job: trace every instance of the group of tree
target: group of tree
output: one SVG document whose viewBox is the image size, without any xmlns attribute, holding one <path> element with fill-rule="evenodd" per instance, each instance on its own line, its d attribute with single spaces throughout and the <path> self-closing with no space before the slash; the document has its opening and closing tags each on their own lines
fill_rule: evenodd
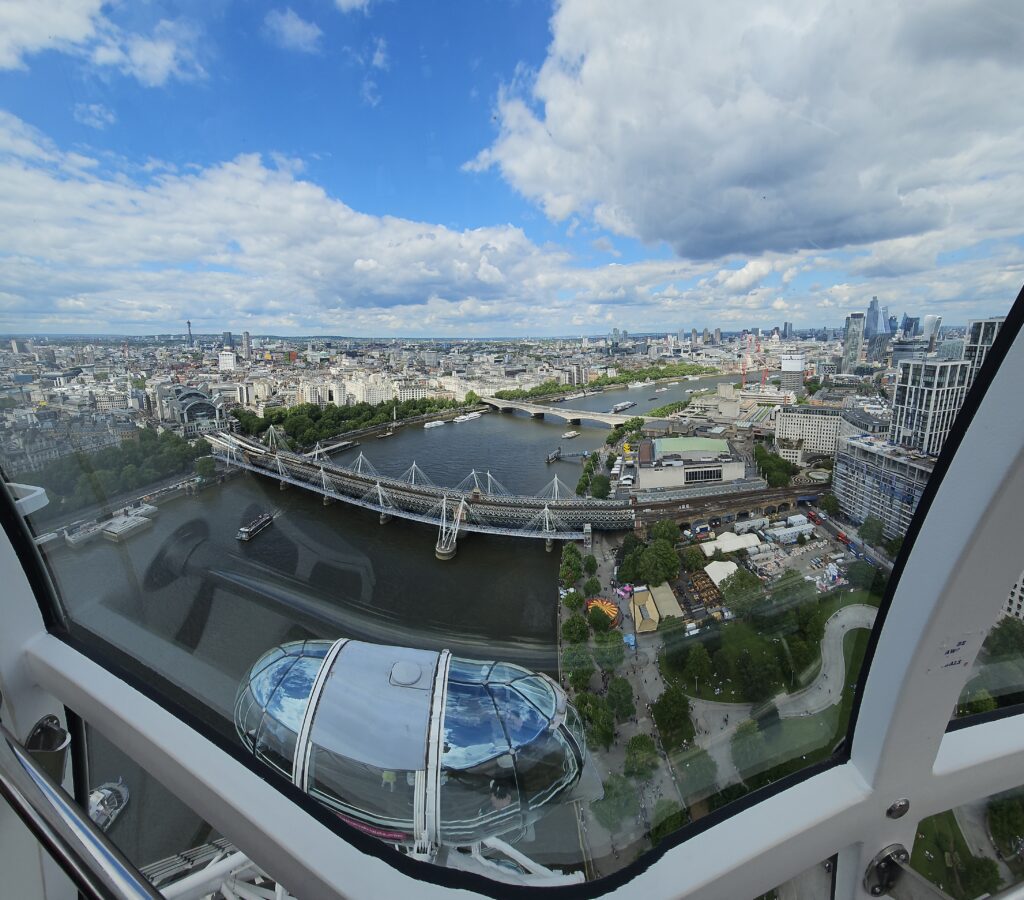
<svg viewBox="0 0 1024 900">
<path fill-rule="evenodd" d="M 690 716 L 689 698 L 679 686 L 669 684 L 652 706 L 652 714 L 665 747 L 669 750 L 681 747 L 684 741 L 692 740 L 694 731 Z"/>
<path fill-rule="evenodd" d="M 665 798 L 658 800 L 654 807 L 650 837 L 653 845 L 656 846 L 667 837 L 677 831 L 689 822 L 690 818 L 686 810 L 675 801 Z"/>
<path fill-rule="evenodd" d="M 681 552 L 680 556 L 682 568 L 686 571 L 692 573 L 702 570 L 707 563 L 707 559 L 699 546 L 692 545 L 684 548 Z"/>
<path fill-rule="evenodd" d="M 593 658 L 584 643 L 569 643 L 562 650 L 562 668 L 567 677 L 574 691 L 578 694 L 587 690 L 595 669 Z"/>
<path fill-rule="evenodd" d="M 668 364 L 624 371 L 615 375 L 602 376 L 588 383 L 586 387 L 593 388 L 620 384 L 626 384 L 636 380 L 640 381 L 682 377 L 692 375 L 715 374 L 718 369 L 689 363 L 672 363 Z M 573 389 L 554 380 L 550 380 L 529 389 L 509 389 L 496 392 L 494 396 L 499 399 L 518 400 L 528 400 L 562 394 Z"/>
<path fill-rule="evenodd" d="M 640 433 L 644 424 L 644 419 L 641 417 L 633 417 L 622 424 L 612 429 L 606 437 L 606 444 L 609 446 L 614 446 L 629 435 Z"/>
<path fill-rule="evenodd" d="M 880 598 L 884 595 L 888 579 L 884 571 L 880 568 L 864 560 L 856 560 L 847 567 L 846 577 L 854 588 L 866 590 Z"/>
<path fill-rule="evenodd" d="M 766 595 L 764 588 L 760 579 L 750 571 L 741 567 L 723 580 L 718 587 L 726 606 L 738 617 L 743 618 L 747 617 L 764 602 Z"/>
<path fill-rule="evenodd" d="M 744 775 L 751 772 L 765 761 L 766 754 L 765 739 L 763 733 L 754 720 L 748 719 L 739 724 L 733 735 L 731 742 L 731 749 L 733 761 L 740 773 Z"/>
<path fill-rule="evenodd" d="M 680 560 L 671 542 L 662 538 L 655 538 L 648 546 L 638 541 L 624 557 L 619 566 L 618 579 L 621 583 L 640 583 L 656 585 L 675 580 L 678 576 L 680 568 Z"/>
<path fill-rule="evenodd" d="M 755 461 L 770 487 L 783 487 L 789 485 L 791 477 L 799 472 L 799 467 L 785 460 L 780 456 L 767 451 L 763 446 L 757 445 L 754 451 Z"/>
<path fill-rule="evenodd" d="M 686 408 L 690 404 L 690 399 L 683 399 L 649 410 L 645 415 L 653 417 L 667 417 Z"/>
<path fill-rule="evenodd" d="M 626 678 L 617 676 L 611 679 L 607 689 L 607 700 L 616 721 L 623 722 L 633 717 L 636 711 L 632 687 Z"/>
<path fill-rule="evenodd" d="M 603 697 L 585 691 L 577 694 L 575 698 L 575 705 L 583 721 L 588 743 L 597 746 L 601 746 L 606 750 L 610 747 L 615 735 L 614 716 L 610 703 Z"/>
<path fill-rule="evenodd" d="M 989 712 L 999 708 L 995 699 L 984 687 L 970 692 L 969 696 L 961 696 L 957 705 L 957 716 L 961 717 Z"/>
<path fill-rule="evenodd" d="M 25 480 L 45 488 L 50 499 L 47 514 L 54 515 L 69 512 L 102 502 L 121 493 L 145 489 L 170 476 L 191 472 L 201 458 L 209 455 L 211 447 L 203 438 L 187 441 L 169 430 L 160 434 L 149 428 L 139 430 L 121 444 L 90 453 L 75 453 L 56 460 L 36 471 L 25 474 Z M 212 475 L 211 467 L 214 461 L 210 460 L 202 468 L 201 474 Z"/>
<path fill-rule="evenodd" d="M 673 545 L 677 543 L 680 539 L 680 531 L 679 527 L 674 520 L 667 519 L 657 521 L 650 529 L 650 537 L 654 540 L 664 540 Z"/>
<path fill-rule="evenodd" d="M 606 499 L 610 492 L 610 480 L 601 470 L 600 456 L 595 450 L 586 460 L 579 480 L 576 487 L 576 494 L 581 497 L 589 491 L 595 499 Z"/>
<path fill-rule="evenodd" d="M 387 423 L 395 419 L 402 420 L 435 412 L 459 408 L 466 404 L 438 398 L 421 398 L 412 400 L 384 402 L 379 404 L 358 403 L 348 406 L 301 404 L 285 409 L 271 409 L 262 417 L 241 407 L 232 410 L 232 414 L 239 422 L 241 428 L 245 433 L 255 436 L 263 434 L 272 424 L 283 429 L 296 447 L 312 447 L 315 443 L 346 432 Z"/>
<path fill-rule="evenodd" d="M 572 588 L 583 575 L 583 560 L 582 555 L 577 545 L 571 541 L 567 541 L 563 545 L 560 564 L 559 577 L 561 583 L 564 588 Z"/>
<path fill-rule="evenodd" d="M 832 494 L 825 494 L 820 497 L 818 501 L 818 507 L 831 516 L 838 516 L 840 509 L 839 500 Z"/>
</svg>

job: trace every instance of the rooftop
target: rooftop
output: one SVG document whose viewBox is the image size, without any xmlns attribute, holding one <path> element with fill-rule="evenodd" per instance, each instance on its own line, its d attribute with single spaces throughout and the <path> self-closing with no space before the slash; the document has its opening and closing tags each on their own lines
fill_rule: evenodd
<svg viewBox="0 0 1024 900">
<path fill-rule="evenodd" d="M 702 455 L 722 455 L 729 454 L 729 446 L 727 440 L 709 438 L 691 437 L 676 437 L 672 438 L 659 438 L 654 441 L 656 457 L 668 454 L 685 454 L 694 453 Z"/>
</svg>

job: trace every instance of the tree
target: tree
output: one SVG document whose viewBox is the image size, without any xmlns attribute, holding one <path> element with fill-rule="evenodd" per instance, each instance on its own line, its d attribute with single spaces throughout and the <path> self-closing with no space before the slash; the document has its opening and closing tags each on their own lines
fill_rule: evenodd
<svg viewBox="0 0 1024 900">
<path fill-rule="evenodd" d="M 680 531 L 678 526 L 673 520 L 660 520 L 651 527 L 650 532 L 652 539 L 659 540 L 664 540 L 673 545 L 679 541 L 680 537 Z"/>
<path fill-rule="evenodd" d="M 581 594 L 574 590 L 569 590 L 563 599 L 563 602 L 570 611 L 578 611 L 583 608 L 584 599 Z"/>
<path fill-rule="evenodd" d="M 583 594 L 588 597 L 593 597 L 597 595 L 601 592 L 601 581 L 595 577 L 591 577 L 586 580 L 583 587 Z"/>
<path fill-rule="evenodd" d="M 589 554 L 583 558 L 583 567 L 584 571 L 588 576 L 592 576 L 596 574 L 598 568 L 598 564 L 596 558 L 593 554 Z"/>
<path fill-rule="evenodd" d="M 849 564 L 846 574 L 850 584 L 854 587 L 866 590 L 870 588 L 875 576 L 875 567 L 871 564 L 863 560 L 859 560 Z"/>
<path fill-rule="evenodd" d="M 480 399 L 478 395 L 474 391 L 470 390 L 465 393 L 464 402 L 466 405 L 476 405 Z"/>
<path fill-rule="evenodd" d="M 746 775 L 765 759 L 765 746 L 764 737 L 754 721 L 746 720 L 739 725 L 733 736 L 731 744 L 733 761 L 742 775 Z"/>
<path fill-rule="evenodd" d="M 655 846 L 667 837 L 688 823 L 689 817 L 686 811 L 675 801 L 663 798 L 656 802 L 653 814 L 653 823 L 650 833 L 651 841 Z"/>
<path fill-rule="evenodd" d="M 615 832 L 623 821 L 634 819 L 639 814 L 639 803 L 636 790 L 624 776 L 613 774 L 603 783 L 604 795 L 602 799 L 591 804 L 591 809 L 599 823 L 610 832 Z"/>
<path fill-rule="evenodd" d="M 835 516 L 839 514 L 840 510 L 840 505 L 838 500 L 833 494 L 825 494 L 818 500 L 818 506 L 830 516 Z"/>
<path fill-rule="evenodd" d="M 590 491 L 592 496 L 596 499 L 607 499 L 610 493 L 610 481 L 607 475 L 599 473 L 593 476 L 590 482 Z"/>
<path fill-rule="evenodd" d="M 574 559 L 577 561 L 582 561 L 582 554 L 580 549 L 577 544 L 571 541 L 567 541 L 563 545 L 562 553 L 561 557 L 563 562 L 569 559 Z"/>
<path fill-rule="evenodd" d="M 803 534 L 799 534 L 797 540 L 797 544 L 800 546 L 804 546 L 807 542 L 807 537 Z"/>
<path fill-rule="evenodd" d="M 606 459 L 606 465 L 609 470 L 612 469 L 617 459 L 617 454 L 613 452 L 609 452 Z"/>
<path fill-rule="evenodd" d="M 994 697 L 986 690 L 982 688 L 972 692 L 969 698 L 962 697 L 958 703 L 957 708 L 957 715 L 961 717 L 970 715 L 974 715 L 995 710 L 998 705 Z"/>
<path fill-rule="evenodd" d="M 646 734 L 639 734 L 632 737 L 627 744 L 626 749 L 624 768 L 624 774 L 642 780 L 647 780 L 657 768 L 658 762 L 658 756 L 656 744 L 651 736 Z"/>
<path fill-rule="evenodd" d="M 205 479 L 212 478 L 216 472 L 216 461 L 211 457 L 207 456 L 197 460 L 195 464 L 195 470 L 197 474 Z"/>
<path fill-rule="evenodd" d="M 576 707 L 584 723 L 587 738 L 588 742 L 601 746 L 608 749 L 614 737 L 614 718 L 611 710 L 606 700 L 591 693 L 584 692 L 578 694 L 576 698 Z"/>
<path fill-rule="evenodd" d="M 579 496 L 585 495 L 590 486 L 590 477 L 588 473 L 584 472 L 580 478 L 575 489 L 575 493 Z"/>
<path fill-rule="evenodd" d="M 878 517 L 868 516 L 858 530 L 861 539 L 868 544 L 876 546 L 881 544 L 884 538 L 883 533 L 884 523 Z"/>
<path fill-rule="evenodd" d="M 902 547 L 904 539 L 903 535 L 897 535 L 897 536 L 885 542 L 884 547 L 885 550 L 890 557 L 894 559 L 898 556 Z"/>
<path fill-rule="evenodd" d="M 712 671 L 711 658 L 703 644 L 697 643 L 692 648 L 687 655 L 683 672 L 688 684 L 691 680 L 694 684 L 694 691 L 697 691 L 699 683 L 709 683 Z"/>
<path fill-rule="evenodd" d="M 1002 883 L 997 864 L 994 860 L 984 857 L 972 857 L 962 862 L 960 873 L 960 882 L 967 897 L 977 897 L 984 894 L 992 894 L 998 890 Z"/>
<path fill-rule="evenodd" d="M 632 688 L 628 680 L 622 677 L 613 677 L 607 691 L 607 701 L 617 722 L 625 721 L 635 715 L 636 710 Z"/>
<path fill-rule="evenodd" d="M 991 658 L 997 658 L 1009 657 L 1019 659 L 1024 656 L 1024 622 L 1014 617 L 1007 616 L 991 630 L 983 646 L 987 656 Z"/>
<path fill-rule="evenodd" d="M 574 691 L 578 692 L 585 691 L 595 670 L 591 655 L 583 644 L 571 644 L 563 650 L 563 670 L 567 672 L 570 683 Z"/>
<path fill-rule="evenodd" d="M 720 583 L 719 589 L 727 606 L 737 617 L 746 617 L 763 601 L 764 593 L 760 579 L 745 568 L 739 568 Z"/>
<path fill-rule="evenodd" d="M 561 634 L 564 641 L 571 644 L 578 644 L 585 643 L 589 635 L 588 621 L 579 615 L 573 615 L 564 622 L 561 629 Z"/>
<path fill-rule="evenodd" d="M 690 710 L 689 699 L 680 687 L 670 684 L 652 706 L 652 714 L 665 746 L 671 749 L 676 747 L 693 736 L 693 728 L 690 718 Z"/>
<path fill-rule="evenodd" d="M 650 546 L 645 549 L 640 559 L 640 574 L 646 583 L 652 585 L 657 585 L 674 579 L 678 576 L 680 565 L 679 559 L 671 543 L 662 539 L 655 539 Z"/>
<path fill-rule="evenodd" d="M 611 621 L 605 612 L 598 607 L 592 605 L 587 614 L 587 620 L 596 635 L 601 635 L 606 634 L 610 631 L 611 625 Z"/>
<path fill-rule="evenodd" d="M 620 634 L 615 630 L 606 630 L 595 635 L 595 646 L 593 652 L 594 658 L 598 666 L 604 671 L 609 672 L 613 671 L 622 664 L 625 658 L 625 648 Z M 606 623 L 608 617 L 604 616 Z"/>
<path fill-rule="evenodd" d="M 703 569 L 706 563 L 706 559 L 703 552 L 699 547 L 694 546 L 690 546 L 683 549 L 681 556 L 682 566 L 687 572 L 695 572 Z"/>
<path fill-rule="evenodd" d="M 618 580 L 622 583 L 638 583 L 644 580 L 641 567 L 641 563 L 645 549 L 642 545 L 625 555 L 618 569 Z"/>
</svg>

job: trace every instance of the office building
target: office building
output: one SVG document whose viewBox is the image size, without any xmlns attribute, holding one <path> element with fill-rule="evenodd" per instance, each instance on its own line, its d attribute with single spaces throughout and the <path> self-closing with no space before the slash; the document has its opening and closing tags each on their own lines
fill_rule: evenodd
<svg viewBox="0 0 1024 900">
<path fill-rule="evenodd" d="M 784 391 L 792 391 L 798 393 L 803 390 L 804 382 L 805 358 L 804 353 L 782 353 L 781 358 L 781 369 L 780 388 Z"/>
<path fill-rule="evenodd" d="M 928 340 L 928 348 L 930 352 L 935 349 L 942 320 L 942 316 L 926 315 L 922 327 L 922 336 Z"/>
<path fill-rule="evenodd" d="M 918 336 L 920 327 L 920 319 L 917 317 L 911 317 L 904 313 L 900 326 L 900 330 L 904 338 L 909 338 Z"/>
<path fill-rule="evenodd" d="M 1010 616 L 1024 621 L 1024 573 L 1022 573 L 1011 589 L 1005 606 L 1003 610 L 1003 616 Z"/>
<path fill-rule="evenodd" d="M 846 374 L 853 374 L 859 363 L 863 344 L 865 321 L 864 313 L 854 313 L 847 317 L 841 365 L 841 373 Z"/>
<path fill-rule="evenodd" d="M 714 333 L 714 342 L 716 346 L 721 344 L 721 328 L 715 328 Z"/>
<path fill-rule="evenodd" d="M 224 331 L 222 335 L 222 345 L 224 349 L 234 349 L 233 338 L 232 332 L 228 331 Z"/>
<path fill-rule="evenodd" d="M 970 368 L 968 379 L 968 386 L 973 385 L 980 369 L 1005 319 L 1003 316 L 993 318 L 970 321 L 968 325 L 963 357 L 969 362 Z"/>
<path fill-rule="evenodd" d="M 233 350 L 224 350 L 218 354 L 219 366 L 219 371 L 233 372 L 236 368 L 236 357 Z"/>
<path fill-rule="evenodd" d="M 247 361 L 251 359 L 252 351 L 250 332 L 244 331 L 242 337 L 242 342 L 241 353 L 242 359 Z"/>
<path fill-rule="evenodd" d="M 933 456 L 939 453 L 966 395 L 970 365 L 967 360 L 945 360 L 930 356 L 923 360 L 904 361 L 900 365 L 900 373 L 893 399 L 893 413 L 889 436 L 892 443 L 919 450 Z"/>
<path fill-rule="evenodd" d="M 791 463 L 803 465 L 810 456 L 832 456 L 836 450 L 840 429 L 841 409 L 822 406 L 795 406 L 783 407 L 776 416 L 775 441 L 779 455 Z"/>
</svg>

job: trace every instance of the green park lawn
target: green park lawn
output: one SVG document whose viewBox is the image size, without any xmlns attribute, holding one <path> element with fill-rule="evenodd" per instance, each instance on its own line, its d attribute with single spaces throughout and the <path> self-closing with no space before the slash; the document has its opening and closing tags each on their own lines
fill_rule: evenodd
<svg viewBox="0 0 1024 900">
<path fill-rule="evenodd" d="M 915 870 L 941 889 L 958 900 L 969 900 L 961 888 L 953 870 L 945 865 L 945 852 L 942 848 L 944 838 L 947 845 L 951 839 L 954 852 L 959 855 L 961 862 L 965 862 L 971 857 L 971 853 L 951 810 L 924 820 L 918 826 L 918 835 L 913 848 L 911 864 Z M 928 858 L 926 850 L 932 858 Z"/>
</svg>

